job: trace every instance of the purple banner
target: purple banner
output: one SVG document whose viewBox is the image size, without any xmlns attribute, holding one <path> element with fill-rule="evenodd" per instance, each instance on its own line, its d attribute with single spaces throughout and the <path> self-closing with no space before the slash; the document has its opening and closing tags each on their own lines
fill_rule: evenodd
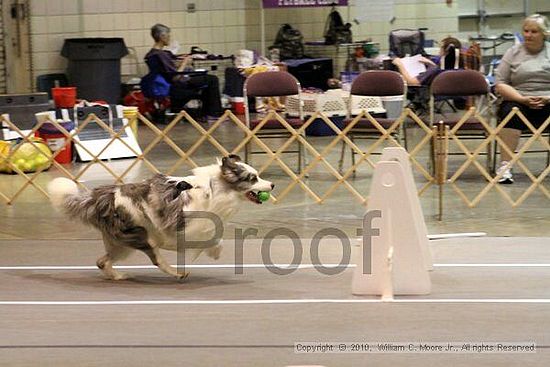
<svg viewBox="0 0 550 367">
<path fill-rule="evenodd" d="M 301 7 L 321 7 L 333 5 L 340 6 L 348 6 L 348 0 L 263 0 L 263 8 L 278 8 Z"/>
</svg>

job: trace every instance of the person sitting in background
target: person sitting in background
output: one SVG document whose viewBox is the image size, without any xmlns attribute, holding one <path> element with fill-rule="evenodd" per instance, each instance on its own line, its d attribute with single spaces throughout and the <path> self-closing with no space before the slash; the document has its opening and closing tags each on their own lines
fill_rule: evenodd
<svg viewBox="0 0 550 367">
<path fill-rule="evenodd" d="M 151 29 L 151 35 L 155 42 L 152 48 L 145 56 L 145 60 L 148 66 L 155 70 L 150 70 L 151 73 L 160 74 L 170 85 L 170 95 L 176 97 L 180 94 L 184 99 L 185 95 L 185 90 L 191 90 L 202 89 L 201 98 L 204 112 L 209 116 L 214 117 L 220 116 L 222 112 L 218 78 L 216 76 L 207 74 L 203 75 L 190 76 L 180 73 L 187 69 L 192 59 L 191 55 L 180 58 L 164 48 L 170 44 L 170 28 L 162 24 L 155 24 Z"/>
<path fill-rule="evenodd" d="M 524 19 L 522 28 L 522 32 L 524 40 L 522 44 L 515 45 L 506 51 L 496 71 L 496 91 L 503 99 L 497 114 L 500 122 L 516 107 L 521 111 L 533 126 L 538 127 L 550 116 L 550 45 L 547 41 L 550 36 L 549 20 L 544 16 L 535 14 Z M 498 135 L 513 153 L 518 146 L 522 130 L 528 129 L 516 114 L 506 125 Z M 501 162 L 496 174 L 502 174 L 499 183 L 510 184 L 514 182 L 511 169 L 508 165 L 512 157 L 505 150 L 501 148 Z"/>
<path fill-rule="evenodd" d="M 440 66 L 430 59 L 422 56 L 419 61 L 426 65 L 426 71 L 416 76 L 411 75 L 405 67 L 401 58 L 394 58 L 393 63 L 403 76 L 408 86 L 426 86 L 430 85 L 434 78 L 442 71 L 446 69 L 459 68 L 464 68 L 459 54 L 462 45 L 458 39 L 451 37 L 446 37 L 441 41 L 440 54 Z"/>
</svg>

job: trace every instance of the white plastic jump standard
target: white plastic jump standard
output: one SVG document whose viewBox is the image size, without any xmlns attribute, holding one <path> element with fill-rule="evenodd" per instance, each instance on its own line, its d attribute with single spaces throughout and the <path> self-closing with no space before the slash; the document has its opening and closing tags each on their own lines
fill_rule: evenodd
<svg viewBox="0 0 550 367">
<path fill-rule="evenodd" d="M 394 295 L 422 295 L 429 294 L 431 290 L 431 283 L 428 271 L 432 266 L 430 253 L 428 247 L 425 225 L 418 200 L 410 166 L 406 170 L 408 160 L 398 152 L 386 152 L 383 156 L 394 161 L 380 161 L 376 166 L 363 225 L 363 242 L 355 254 L 356 267 L 352 282 L 352 293 L 356 295 L 381 295 L 383 300 L 391 300 Z"/>
<path fill-rule="evenodd" d="M 429 239 L 427 229 L 425 222 L 418 195 L 416 190 L 416 186 L 414 181 L 412 168 L 410 162 L 409 155 L 405 149 L 400 147 L 388 147 L 383 150 L 380 161 L 396 161 L 400 163 L 403 168 L 406 182 L 405 181 L 405 186 L 409 193 L 413 208 L 412 219 L 416 227 L 418 239 L 422 252 L 422 256 L 427 270 L 432 271 L 433 269 L 433 258 L 429 246 Z"/>
</svg>

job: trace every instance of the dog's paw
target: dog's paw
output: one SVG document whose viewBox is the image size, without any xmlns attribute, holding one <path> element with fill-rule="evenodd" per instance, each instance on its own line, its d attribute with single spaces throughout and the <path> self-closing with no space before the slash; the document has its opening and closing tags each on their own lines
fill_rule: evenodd
<svg viewBox="0 0 550 367">
<path fill-rule="evenodd" d="M 116 273 L 118 274 L 113 274 L 105 277 L 109 280 L 116 281 L 126 280 L 130 278 L 131 277 L 127 274 L 123 273 Z"/>
<path fill-rule="evenodd" d="M 176 276 L 177 279 L 180 280 L 184 280 L 189 276 L 190 272 L 178 272 Z"/>
</svg>

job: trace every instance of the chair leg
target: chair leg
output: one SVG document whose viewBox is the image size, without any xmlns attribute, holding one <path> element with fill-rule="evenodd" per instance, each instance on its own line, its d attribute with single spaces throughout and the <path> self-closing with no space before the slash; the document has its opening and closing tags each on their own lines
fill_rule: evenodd
<svg viewBox="0 0 550 367">
<path fill-rule="evenodd" d="M 494 166 L 492 153 L 493 151 L 493 142 L 489 142 L 487 145 L 486 150 L 487 157 L 486 164 L 486 169 L 490 172 L 491 168 Z M 489 138 L 487 137 L 489 136 L 485 135 L 485 139 Z"/>
<path fill-rule="evenodd" d="M 438 137 L 434 135 L 430 141 L 430 150 L 429 155 L 430 153 L 429 164 L 429 170 L 432 174 L 433 176 L 435 173 L 435 144 L 434 140 Z"/>
<path fill-rule="evenodd" d="M 299 173 L 302 173 L 304 170 L 306 165 L 308 165 L 308 161 L 307 156 L 304 145 L 302 143 L 298 142 L 299 146 L 299 164 Z M 309 178 L 309 174 L 307 174 L 303 177 L 308 178 Z M 305 139 L 305 135 L 302 135 L 304 139 Z"/>
<path fill-rule="evenodd" d="M 298 143 L 300 145 L 298 149 L 298 162 L 297 169 L 299 174 L 302 172 L 303 168 L 303 161 L 302 155 L 303 151 L 302 144 Z"/>
<path fill-rule="evenodd" d="M 492 171 L 490 171 L 494 174 L 496 171 L 497 160 L 498 150 L 498 142 L 495 140 L 493 148 L 492 157 Z"/>
<path fill-rule="evenodd" d="M 246 143 L 244 148 L 245 150 L 245 163 L 249 164 L 250 162 L 250 143 Z"/>
<path fill-rule="evenodd" d="M 406 126 L 407 122 L 405 121 L 404 121 L 402 126 L 403 140 L 403 144 L 406 151 L 408 151 L 407 131 L 407 127 Z"/>
<path fill-rule="evenodd" d="M 351 156 L 351 163 L 353 167 L 355 164 L 355 156 L 356 152 L 350 146 Z M 355 145 L 355 142 L 354 135 L 352 134 L 349 135 L 350 139 Z M 354 168 L 353 171 L 353 178 L 357 177 L 356 176 L 356 168 Z"/>
<path fill-rule="evenodd" d="M 340 157 L 338 165 L 338 170 L 341 175 L 343 172 L 343 167 L 345 156 L 345 151 L 346 145 L 345 141 L 342 141 L 340 156 Z"/>
</svg>

